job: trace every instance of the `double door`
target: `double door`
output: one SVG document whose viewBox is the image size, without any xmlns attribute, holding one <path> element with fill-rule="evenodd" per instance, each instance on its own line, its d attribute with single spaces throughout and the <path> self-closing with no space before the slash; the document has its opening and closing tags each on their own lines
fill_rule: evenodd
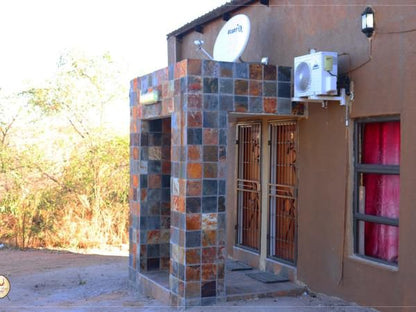
<svg viewBox="0 0 416 312">
<path fill-rule="evenodd" d="M 292 264 L 296 262 L 297 211 L 296 202 L 297 195 L 296 156 L 297 125 L 293 120 L 268 123 L 266 137 L 262 133 L 262 124 L 259 122 L 241 123 L 237 125 L 237 149 L 238 153 L 237 168 L 237 233 L 236 241 L 238 245 L 256 252 L 260 252 L 262 231 L 267 230 L 267 256 Z M 267 213 L 267 227 L 264 221 L 262 228 L 263 213 Z M 262 204 L 268 207 L 262 210 Z M 263 153 L 267 153 L 267 157 L 264 157 Z M 267 143 L 267 148 L 262 145 Z"/>
</svg>

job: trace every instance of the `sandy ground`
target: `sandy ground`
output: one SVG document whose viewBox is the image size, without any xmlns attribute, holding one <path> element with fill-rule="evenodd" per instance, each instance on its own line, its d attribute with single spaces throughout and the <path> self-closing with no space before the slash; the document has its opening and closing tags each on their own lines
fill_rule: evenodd
<svg viewBox="0 0 416 312">
<path fill-rule="evenodd" d="M 0 312 L 43 311 L 69 311 L 73 312 L 112 311 L 122 312 L 143 311 L 179 311 L 184 310 L 164 306 L 158 301 L 136 293 L 128 287 L 128 279 L 127 274 L 128 260 L 127 256 L 107 256 L 44 250 L 30 250 L 24 251 L 8 249 L 0 249 L 0 274 L 9 277 L 11 288 L 8 298 L 0 299 Z M 194 312 L 213 311 L 328 311 L 365 312 L 374 310 L 357 306 L 335 298 L 319 295 L 315 298 L 305 295 L 297 298 L 287 297 L 228 302 L 221 306 L 193 307 L 185 310 Z"/>
</svg>

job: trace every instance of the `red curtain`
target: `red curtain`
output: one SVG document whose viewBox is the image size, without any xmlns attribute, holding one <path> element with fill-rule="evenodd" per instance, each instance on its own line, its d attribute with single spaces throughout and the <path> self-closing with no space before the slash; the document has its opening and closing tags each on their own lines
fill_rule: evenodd
<svg viewBox="0 0 416 312">
<path fill-rule="evenodd" d="M 369 123 L 364 125 L 363 141 L 362 148 L 362 164 L 400 165 L 400 123 L 398 122 L 391 122 Z M 364 174 L 363 178 L 363 182 L 365 189 L 365 214 L 394 218 L 399 218 L 400 179 L 399 175 L 373 174 Z M 365 255 L 397 263 L 398 259 L 398 241 L 399 229 L 398 227 L 366 222 L 365 227 Z"/>
</svg>

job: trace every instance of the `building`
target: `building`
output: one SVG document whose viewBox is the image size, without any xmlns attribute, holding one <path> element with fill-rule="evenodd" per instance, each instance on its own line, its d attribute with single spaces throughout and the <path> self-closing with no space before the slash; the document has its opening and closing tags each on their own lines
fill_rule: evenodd
<svg viewBox="0 0 416 312">
<path fill-rule="evenodd" d="M 416 278 L 416 249 L 414 245 L 416 210 L 412 205 L 416 201 L 414 165 L 416 146 L 410 142 L 416 133 L 416 112 L 414 108 L 416 68 L 416 33 L 414 1 L 371 1 L 375 22 L 375 32 L 370 38 L 361 32 L 361 16 L 368 3 L 360 0 L 352 2 L 325 0 L 316 5 L 306 0 L 234 0 L 168 34 L 169 67 L 133 80 L 131 86 L 131 176 L 130 279 L 139 285 L 149 279 L 144 273 L 170 269 L 169 289 L 171 304 L 188 305 L 203 304 L 225 299 L 224 266 L 226 258 L 237 259 L 265 271 L 277 273 L 284 271 L 296 282 L 305 284 L 311 289 L 370 306 L 383 307 L 416 306 L 415 290 Z M 338 101 L 297 102 L 292 98 L 294 57 L 307 54 L 311 48 L 321 51 L 335 51 L 338 57 L 338 82 L 350 87 L 354 98 L 344 106 Z M 194 45 L 194 41 L 202 38 L 206 51 L 212 51 L 217 34 L 229 18 L 238 14 L 246 14 L 251 22 L 251 36 L 239 63 L 209 61 Z M 259 64 L 262 57 L 268 57 L 270 65 Z M 347 77 L 353 84 L 344 83 Z"/>
</svg>

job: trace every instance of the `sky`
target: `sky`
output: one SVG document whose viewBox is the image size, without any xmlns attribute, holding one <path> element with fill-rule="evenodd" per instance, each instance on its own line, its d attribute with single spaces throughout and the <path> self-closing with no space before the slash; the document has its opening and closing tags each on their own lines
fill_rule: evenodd
<svg viewBox="0 0 416 312">
<path fill-rule="evenodd" d="M 167 66 L 167 48 L 166 35 L 198 17 L 227 2 L 226 0 L 65 0 L 0 0 L 0 89 L 18 89 L 28 83 L 39 82 L 50 77 L 55 69 L 59 55 L 65 50 L 78 49 L 91 54 L 101 54 L 108 51 L 115 58 L 127 64 L 129 75 L 134 78 Z"/>
</svg>

